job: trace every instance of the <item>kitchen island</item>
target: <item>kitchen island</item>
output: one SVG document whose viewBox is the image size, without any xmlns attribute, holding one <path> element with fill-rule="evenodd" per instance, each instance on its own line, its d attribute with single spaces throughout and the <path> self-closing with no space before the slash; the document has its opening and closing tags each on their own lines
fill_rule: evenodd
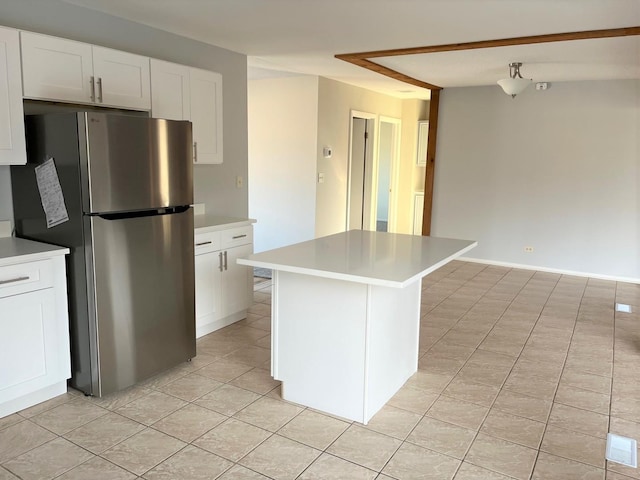
<svg viewBox="0 0 640 480">
<path fill-rule="evenodd" d="M 365 424 L 402 386 L 417 369 L 420 315 L 421 278 L 475 247 L 477 243 L 472 241 L 353 230 L 237 259 L 239 264 L 273 269 L 271 371 L 274 378 L 282 381 L 282 395 L 284 399 Z"/>
</svg>

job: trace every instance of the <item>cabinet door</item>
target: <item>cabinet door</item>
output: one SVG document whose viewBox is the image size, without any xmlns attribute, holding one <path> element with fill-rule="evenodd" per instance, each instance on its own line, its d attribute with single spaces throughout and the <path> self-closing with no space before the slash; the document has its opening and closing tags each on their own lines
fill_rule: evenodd
<svg viewBox="0 0 640 480">
<path fill-rule="evenodd" d="M 251 305 L 253 284 L 253 275 L 252 268 L 244 265 L 238 265 L 236 261 L 239 258 L 248 256 L 253 253 L 253 246 L 250 244 L 232 248 L 226 250 L 225 268 L 221 289 L 222 294 L 223 316 L 225 316 L 245 310 Z"/>
<path fill-rule="evenodd" d="M 83 103 L 93 103 L 92 96 L 92 75 L 93 71 L 91 45 L 54 37 L 26 32 L 21 32 L 22 64 L 22 73 L 24 96 L 30 98 Z"/>
<path fill-rule="evenodd" d="M 222 76 L 214 72 L 191 68 L 190 73 L 191 119 L 193 126 L 194 156 L 194 164 L 219 164 L 223 162 L 223 133 L 222 128 L 223 124 L 222 113 Z"/>
<path fill-rule="evenodd" d="M 62 355 L 66 355 L 68 360 L 69 352 L 60 352 L 59 346 L 64 339 L 59 338 L 56 318 L 54 288 L 47 289 L 7 297 L 0 300 L 0 403 L 28 394 L 39 388 L 47 387 L 61 379 L 61 367 L 64 363 Z"/>
<path fill-rule="evenodd" d="M 176 120 L 190 120 L 190 106 L 189 67 L 155 59 L 150 59 L 151 75 L 151 103 L 152 117 Z"/>
<path fill-rule="evenodd" d="M 96 81 L 96 103 L 111 106 L 145 110 L 150 110 L 151 106 L 150 79 L 150 73 L 149 58 L 125 52 L 93 46 L 93 68 Z"/>
<path fill-rule="evenodd" d="M 220 285 L 221 273 L 220 268 L 222 264 L 221 252 L 217 251 L 195 256 L 195 291 L 196 333 L 200 327 L 222 318 L 222 313 L 220 307 Z"/>
<path fill-rule="evenodd" d="M 0 27 L 0 165 L 19 164 L 26 164 L 26 153 L 22 95 L 19 34 L 17 30 Z"/>
</svg>

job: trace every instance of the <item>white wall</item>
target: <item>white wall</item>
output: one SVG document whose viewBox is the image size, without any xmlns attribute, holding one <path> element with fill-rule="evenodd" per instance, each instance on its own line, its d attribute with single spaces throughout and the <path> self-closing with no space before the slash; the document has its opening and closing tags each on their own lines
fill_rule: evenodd
<svg viewBox="0 0 640 480">
<path fill-rule="evenodd" d="M 57 0 L 1 0 L 0 5 L 0 25 L 33 31 L 122 50 L 220 72 L 223 77 L 224 165 L 198 165 L 194 167 L 194 194 L 196 202 L 205 203 L 207 212 L 233 216 L 246 217 L 248 210 L 247 188 L 236 189 L 235 177 L 239 175 L 247 178 L 247 71 L 246 56 L 241 54 L 199 42 L 146 26 Z M 0 167 L 0 219 L 12 218 L 9 167 Z"/>
<path fill-rule="evenodd" d="M 254 233 L 254 250 L 258 252 L 312 239 L 315 235 L 316 176 L 318 110 L 318 77 L 309 76 L 273 78 L 248 81 L 249 156 L 249 216 L 257 220 Z"/>
<path fill-rule="evenodd" d="M 413 132 L 417 127 L 417 120 L 427 102 L 422 100 L 403 100 L 321 77 L 319 84 L 318 130 L 318 142 L 319 152 L 325 144 L 333 147 L 333 156 L 329 159 L 323 159 L 320 151 L 318 157 L 318 171 L 325 174 L 325 182 L 317 186 L 316 236 L 327 235 L 345 230 L 349 148 L 349 133 L 350 111 L 354 110 L 401 119 L 401 135 L 399 185 L 396 202 L 398 210 L 397 231 L 411 233 L 412 197 L 410 185 L 415 162 L 415 146 L 411 139 L 412 135 L 405 135 L 406 128 Z"/>
<path fill-rule="evenodd" d="M 512 100 L 497 87 L 444 89 L 440 105 L 432 232 L 434 236 L 454 237 L 478 240 L 479 246 L 469 253 L 469 257 L 600 275 L 640 279 L 640 80 L 556 83 L 547 92 L 537 92 L 531 88 Z M 534 246 L 534 253 L 524 253 L 524 246 Z"/>
</svg>

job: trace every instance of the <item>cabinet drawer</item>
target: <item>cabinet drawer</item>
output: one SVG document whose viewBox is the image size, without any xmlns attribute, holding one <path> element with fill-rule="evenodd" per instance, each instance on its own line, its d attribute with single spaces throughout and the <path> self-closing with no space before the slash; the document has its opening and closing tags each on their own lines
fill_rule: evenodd
<svg viewBox="0 0 640 480">
<path fill-rule="evenodd" d="M 215 232 L 203 233 L 195 235 L 195 255 L 203 254 L 221 249 L 220 232 Z"/>
<path fill-rule="evenodd" d="M 47 288 L 53 286 L 53 268 L 51 260 L 43 260 L 39 261 L 23 263 L 5 266 L 0 267 L 0 298 L 36 290 Z"/>
<path fill-rule="evenodd" d="M 221 237 L 221 242 L 222 248 L 228 248 L 241 245 L 249 244 L 253 243 L 253 230 L 252 226 L 245 226 L 226 230 L 220 231 Z"/>
</svg>

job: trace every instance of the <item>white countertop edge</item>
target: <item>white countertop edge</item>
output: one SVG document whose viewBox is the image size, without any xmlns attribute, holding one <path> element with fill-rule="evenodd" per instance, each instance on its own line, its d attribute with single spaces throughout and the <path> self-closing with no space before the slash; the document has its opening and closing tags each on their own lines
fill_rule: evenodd
<svg viewBox="0 0 640 480">
<path fill-rule="evenodd" d="M 477 242 L 468 246 L 402 282 L 362 276 L 309 268 L 278 264 L 267 262 L 239 258 L 237 261 L 238 264 L 275 270 L 280 271 L 309 275 L 325 278 L 361 283 L 372 285 L 396 288 L 403 288 L 409 285 L 446 264 L 477 246 Z"/>
<path fill-rule="evenodd" d="M 479 243 L 475 242 L 474 243 L 457 252 L 435 264 L 427 269 L 412 277 L 408 280 L 402 283 L 402 287 L 406 286 L 410 284 L 414 281 L 427 275 L 433 272 L 439 268 L 461 256 L 472 249 L 476 247 Z"/>
<path fill-rule="evenodd" d="M 13 237 L 9 237 L 0 239 L 0 243 L 5 244 L 0 246 L 0 266 L 4 266 L 47 259 L 58 256 L 63 256 L 70 253 L 70 249 L 66 247 L 62 247 L 41 242 Z"/>
<path fill-rule="evenodd" d="M 355 275 L 329 271 L 287 265 L 275 264 L 267 262 L 244 259 L 237 259 L 238 264 L 271 269 L 285 272 L 309 275 L 324 278 L 354 282 L 387 287 L 400 288 L 404 287 L 404 282 L 399 282 Z"/>
<path fill-rule="evenodd" d="M 225 217 L 214 217 L 210 217 L 211 224 L 197 227 L 194 228 L 196 234 L 225 230 L 231 228 L 253 225 L 257 220 L 249 218 L 245 219 L 241 218 Z M 195 216 L 194 219 L 194 224 L 202 220 Z M 204 220 L 207 221 L 206 217 Z"/>
</svg>

